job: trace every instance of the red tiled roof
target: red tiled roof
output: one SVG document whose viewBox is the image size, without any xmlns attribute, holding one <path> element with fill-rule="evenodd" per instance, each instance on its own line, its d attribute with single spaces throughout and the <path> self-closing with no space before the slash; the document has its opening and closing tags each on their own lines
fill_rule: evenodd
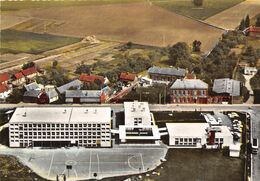
<svg viewBox="0 0 260 181">
<path fill-rule="evenodd" d="M 25 76 L 21 73 L 23 72 L 19 72 L 15 74 L 14 73 L 14 77 L 17 79 L 20 79 L 24 77 Z"/>
<path fill-rule="evenodd" d="M 8 73 L 2 73 L 4 74 L 0 74 L 0 83 L 4 82 L 9 80 L 9 76 Z"/>
<path fill-rule="evenodd" d="M 251 32 L 256 32 L 260 33 L 260 27 L 250 26 L 252 27 L 249 27 L 248 31 Z"/>
<path fill-rule="evenodd" d="M 8 89 L 9 88 L 5 85 L 0 84 L 0 93 L 6 92 Z"/>
<path fill-rule="evenodd" d="M 25 77 L 26 76 L 33 74 L 38 72 L 37 71 L 35 67 L 31 67 L 29 68 L 28 68 L 24 70 L 21 71 Z"/>
<path fill-rule="evenodd" d="M 135 74 L 124 72 L 123 71 L 120 75 L 120 78 L 121 80 L 134 81 L 136 76 L 135 75 Z"/>
<path fill-rule="evenodd" d="M 80 81 L 87 82 L 92 82 L 92 83 L 96 81 L 96 80 L 100 80 L 103 85 L 105 80 L 103 76 L 93 75 L 81 74 L 79 78 Z"/>
</svg>

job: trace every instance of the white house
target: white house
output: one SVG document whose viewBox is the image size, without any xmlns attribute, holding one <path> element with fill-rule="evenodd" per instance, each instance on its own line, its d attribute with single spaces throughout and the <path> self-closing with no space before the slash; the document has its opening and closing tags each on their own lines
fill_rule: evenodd
<svg viewBox="0 0 260 181">
<path fill-rule="evenodd" d="M 244 74 L 247 75 L 252 75 L 256 74 L 258 70 L 257 69 L 256 67 L 247 67 L 247 65 L 244 69 Z"/>
</svg>

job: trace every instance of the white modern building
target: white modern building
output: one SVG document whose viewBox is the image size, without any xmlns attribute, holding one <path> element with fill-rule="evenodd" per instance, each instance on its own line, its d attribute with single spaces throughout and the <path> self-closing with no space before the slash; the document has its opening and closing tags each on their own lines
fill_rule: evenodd
<svg viewBox="0 0 260 181">
<path fill-rule="evenodd" d="M 124 110 L 125 116 L 124 125 L 119 125 L 119 130 L 114 132 L 119 134 L 120 143 L 124 143 L 128 144 L 129 143 L 150 144 L 154 144 L 158 141 L 159 141 L 162 134 L 157 126 L 154 121 L 152 113 L 151 113 L 147 102 L 141 102 L 136 101 L 132 102 L 124 102 Z"/>
<path fill-rule="evenodd" d="M 209 126 L 209 124 L 207 123 L 166 123 L 166 125 L 169 135 L 169 145 L 172 146 L 180 148 L 188 148 L 186 147 L 195 148 L 202 148 L 203 145 L 206 145 L 207 137 L 207 129 Z"/>
<path fill-rule="evenodd" d="M 17 108 L 10 120 L 9 133 L 9 147 L 27 147 L 31 146 L 46 147 L 74 146 L 91 147 L 111 147 L 111 108 L 105 107 L 56 107 L 32 107 L 25 107 L 21 108 Z"/>
<path fill-rule="evenodd" d="M 217 148 L 228 147 L 234 144 L 233 139 L 233 137 L 230 131 L 227 126 L 212 126 L 211 127 L 209 123 L 167 123 L 166 125 L 169 135 L 169 145 L 174 147 L 181 148 L 203 148 L 201 147 L 209 148 L 213 148 L 211 149 Z"/>
</svg>

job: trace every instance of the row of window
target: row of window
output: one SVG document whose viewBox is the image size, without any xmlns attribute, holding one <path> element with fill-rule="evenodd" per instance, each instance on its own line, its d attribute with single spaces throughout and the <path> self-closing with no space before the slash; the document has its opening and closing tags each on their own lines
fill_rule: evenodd
<svg viewBox="0 0 260 181">
<path fill-rule="evenodd" d="M 206 90 L 172 90 L 173 95 L 178 95 L 178 96 L 182 95 L 182 96 L 186 95 L 186 96 L 190 95 L 195 96 L 199 95 L 203 96 L 206 95 Z"/>
<path fill-rule="evenodd" d="M 56 128 L 65 127 L 76 127 L 74 128 L 81 127 L 97 127 L 110 126 L 110 124 L 109 123 L 91 124 L 92 123 L 84 124 L 38 124 L 34 123 L 34 124 L 29 123 L 27 124 L 10 124 L 10 127 L 14 126 L 25 127 L 25 128 L 28 127 L 34 127 L 32 128 L 40 127 L 38 128 L 45 127 L 58 127 Z"/>
</svg>

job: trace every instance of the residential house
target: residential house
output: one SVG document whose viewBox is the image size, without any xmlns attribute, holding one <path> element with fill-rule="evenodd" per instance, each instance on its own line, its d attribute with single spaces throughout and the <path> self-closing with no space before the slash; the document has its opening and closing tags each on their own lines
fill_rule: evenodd
<svg viewBox="0 0 260 181">
<path fill-rule="evenodd" d="M 55 89 L 51 90 L 47 92 L 43 89 L 44 90 L 30 90 L 25 92 L 23 96 L 23 102 L 27 103 L 31 103 L 46 104 L 51 103 L 57 101 L 59 97 L 58 94 Z"/>
<path fill-rule="evenodd" d="M 79 78 L 79 80 L 85 83 L 97 83 L 101 85 L 103 85 L 105 81 L 105 78 L 103 76 L 95 75 L 81 74 Z"/>
<path fill-rule="evenodd" d="M 12 81 L 13 79 L 12 84 L 13 84 L 17 86 L 18 86 L 25 83 L 26 82 L 25 77 L 22 72 L 17 72 L 19 73 L 15 73 L 12 77 Z"/>
<path fill-rule="evenodd" d="M 105 101 L 105 95 L 102 91 L 98 90 L 67 90 L 65 93 L 65 102 L 68 103 L 95 103 L 99 104 L 100 103 L 104 103 Z"/>
<path fill-rule="evenodd" d="M 212 91 L 216 94 L 215 95 L 214 102 L 237 102 L 241 99 L 240 98 L 241 82 L 239 81 L 227 78 L 222 78 L 224 79 L 215 79 L 214 82 Z"/>
<path fill-rule="evenodd" d="M 36 68 L 37 67 L 32 67 L 28 68 L 24 70 L 21 71 L 24 76 L 29 79 L 31 79 L 35 77 L 35 76 L 39 74 Z"/>
<path fill-rule="evenodd" d="M 122 72 L 119 77 L 120 81 L 127 82 L 129 82 L 130 80 L 130 82 L 135 80 L 136 79 L 136 75 L 131 73 L 126 72 Z"/>
<path fill-rule="evenodd" d="M 77 79 L 75 80 L 74 80 L 57 88 L 58 92 L 60 93 L 58 94 L 65 94 L 66 90 L 72 90 L 70 89 L 75 90 L 79 90 L 82 86 L 83 85 L 81 81 Z"/>
<path fill-rule="evenodd" d="M 9 74 L 7 73 L 3 73 L 1 74 L 0 75 L 0 84 L 6 84 L 7 86 L 7 84 L 10 79 Z"/>
<path fill-rule="evenodd" d="M 185 69 L 177 68 L 162 68 L 154 66 L 155 67 L 151 67 L 148 69 L 148 73 L 150 77 L 153 81 L 153 82 L 160 83 L 164 83 L 169 84 L 169 83 L 174 81 L 179 78 L 184 78 L 186 74 L 186 70 Z"/>
<path fill-rule="evenodd" d="M 5 100 L 9 95 L 11 92 L 11 90 L 8 86 L 4 84 L 0 84 L 0 98 L 1 100 Z"/>
<path fill-rule="evenodd" d="M 170 88 L 171 102 L 174 103 L 207 103 L 208 93 L 208 84 L 198 79 L 177 79 L 172 85 Z"/>
<path fill-rule="evenodd" d="M 244 74 L 247 75 L 252 75 L 256 74 L 258 70 L 257 69 L 256 67 L 245 67 L 244 70 Z"/>
<path fill-rule="evenodd" d="M 40 84 L 35 83 L 37 82 L 32 82 L 32 83 L 25 85 L 24 86 L 26 90 L 26 91 L 35 90 L 40 90 L 44 89 L 44 86 Z"/>
<path fill-rule="evenodd" d="M 54 86 L 52 85 L 48 85 L 44 86 L 35 82 L 29 84 L 24 86 L 26 90 L 26 91 L 23 96 L 23 101 L 26 102 L 43 104 L 50 103 L 57 101 L 59 98 L 59 96 Z"/>
</svg>

